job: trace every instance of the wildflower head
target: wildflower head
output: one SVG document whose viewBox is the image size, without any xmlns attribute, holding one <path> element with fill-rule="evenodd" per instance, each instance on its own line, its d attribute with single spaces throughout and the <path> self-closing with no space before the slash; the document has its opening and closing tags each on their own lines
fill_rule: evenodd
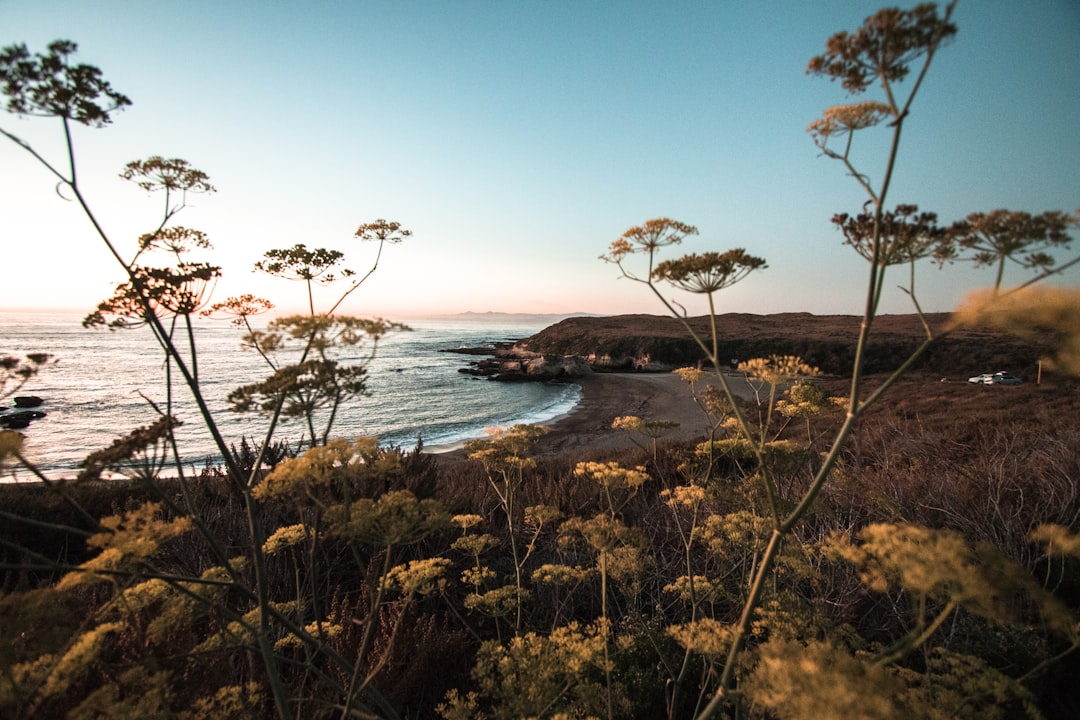
<svg viewBox="0 0 1080 720">
<path fill-rule="evenodd" d="M 48 44 L 48 53 L 31 55 L 26 46 L 21 44 L 0 48 L 0 83 L 7 98 L 6 109 L 13 114 L 64 118 L 90 127 L 101 127 L 110 123 L 112 113 L 132 104 L 126 96 L 114 90 L 102 77 L 101 71 L 96 67 L 71 62 L 71 57 L 77 50 L 77 44 L 68 40 L 58 40 Z"/>
<path fill-rule="evenodd" d="M 561 519 L 562 513 L 557 506 L 542 504 L 529 506 L 524 509 L 524 514 L 525 526 L 538 529 L 545 525 Z"/>
<path fill-rule="evenodd" d="M 901 81 L 907 76 L 910 64 L 956 34 L 956 25 L 950 22 L 948 11 L 945 17 L 938 17 L 936 5 L 929 3 L 922 3 L 909 10 L 886 8 L 867 18 L 859 29 L 852 33 L 842 31 L 831 36 L 826 43 L 826 52 L 811 59 L 806 70 L 808 74 L 825 76 L 832 80 L 840 80 L 845 90 L 853 94 L 862 93 L 878 80 L 886 85 Z"/>
<path fill-rule="evenodd" d="M 176 158 L 166 159 L 159 156 L 152 156 L 144 160 L 129 162 L 119 177 L 135 183 L 142 189 L 148 192 L 161 191 L 187 193 L 208 193 L 217 191 L 210 183 L 206 173 L 191 166 L 188 161 Z"/>
<path fill-rule="evenodd" d="M 205 317 L 219 313 L 231 318 L 230 322 L 235 325 L 244 325 L 247 318 L 265 313 L 274 308 L 273 302 L 248 293 L 237 296 L 229 297 L 225 301 L 216 303 L 202 313 Z"/>
<path fill-rule="evenodd" d="M 746 375 L 750 380 L 766 382 L 772 385 L 776 385 L 811 377 L 821 374 L 819 370 L 807 364 L 799 356 L 780 356 L 774 355 L 767 358 L 757 358 L 739 363 L 738 370 Z"/>
<path fill-rule="evenodd" d="M 651 259 L 661 247 L 669 245 L 679 245 L 687 235 L 698 235 L 698 229 L 677 220 L 663 217 L 646 221 L 644 225 L 631 228 L 609 246 L 607 254 L 599 257 L 606 262 L 614 262 L 621 267 L 623 258 L 638 253 L 645 253 Z"/>
<path fill-rule="evenodd" d="M 688 651 L 697 654 L 718 659 L 727 652 L 734 634 L 733 628 L 710 618 L 702 618 L 692 622 L 670 626 L 667 630 L 667 634 Z"/>
<path fill-rule="evenodd" d="M 664 436 L 680 425 L 673 421 L 651 420 L 644 420 L 636 416 L 623 416 L 615 419 L 612 424 L 612 428 L 629 432 L 637 432 L 652 438 L 659 438 Z"/>
<path fill-rule="evenodd" d="M 127 435 L 114 441 L 109 447 L 93 452 L 80 462 L 81 469 L 76 479 L 81 482 L 98 480 L 103 472 L 111 470 L 129 473 L 159 467 L 159 462 L 164 455 L 166 443 L 171 436 L 173 429 L 182 423 L 170 416 L 162 416 L 149 425 L 140 427 Z"/>
<path fill-rule="evenodd" d="M 461 528 L 463 532 L 467 532 L 471 528 L 479 524 L 483 519 L 480 515 L 472 514 L 459 514 L 451 517 L 451 522 Z"/>
<path fill-rule="evenodd" d="M 680 576 L 674 582 L 664 586 L 664 592 L 674 594 L 687 603 L 715 598 L 723 591 L 723 584 L 719 581 L 711 581 L 706 576 L 695 575 L 693 576 Z"/>
<path fill-rule="evenodd" d="M 344 260 L 344 254 L 339 251 L 321 248 L 308 249 L 305 244 L 299 243 L 290 248 L 269 250 L 264 253 L 264 259 L 255 264 L 255 270 L 286 279 L 300 280 L 327 285 L 339 279 L 335 272 L 339 272 L 342 277 L 354 276 L 355 272 L 341 266 Z"/>
<path fill-rule="evenodd" d="M 689 367 L 684 367 L 673 370 L 673 374 L 677 375 L 680 379 L 692 385 L 701 381 L 705 376 L 705 371 L 699 368 Z"/>
<path fill-rule="evenodd" d="M 477 592 L 469 593 L 464 600 L 465 607 L 492 617 L 505 617 L 516 611 L 522 601 L 527 599 L 530 594 L 526 591 L 520 591 L 513 585 L 507 585 L 481 593 Z"/>
<path fill-rule="evenodd" d="M 650 479 L 644 467 L 637 467 L 633 469 L 625 468 L 616 462 L 601 463 L 597 462 L 579 462 L 575 469 L 575 477 L 590 477 L 600 485 L 607 488 L 623 488 L 635 491 Z"/>
<path fill-rule="evenodd" d="M 220 267 L 198 262 L 181 262 L 173 267 L 148 267 L 138 266 L 132 269 L 131 279 L 118 285 L 110 298 L 98 304 L 97 309 L 82 320 L 85 328 L 107 326 L 113 329 L 137 327 L 151 321 L 153 317 L 189 316 L 198 313 L 207 301 L 221 273 Z"/>
<path fill-rule="evenodd" d="M 890 107 L 879 102 L 868 101 L 857 103 L 830 107 L 823 112 L 822 117 L 810 124 L 807 128 L 815 144 L 824 150 L 830 138 L 843 136 L 879 124 L 893 114 Z"/>
<path fill-rule="evenodd" d="M 1045 523 L 1040 525 L 1029 534 L 1029 539 L 1045 546 L 1049 555 L 1069 555 L 1080 560 L 1080 534 L 1074 533 L 1067 528 L 1059 525 Z"/>
<path fill-rule="evenodd" d="M 1053 267 L 1055 260 L 1048 250 L 1068 248 L 1072 241 L 1069 229 L 1080 222 L 1080 214 L 1072 216 L 1060 211 L 1049 211 L 1039 214 L 1001 209 L 984 213 L 972 213 L 963 221 L 954 225 L 952 231 L 960 248 L 971 253 L 966 259 L 973 261 L 976 266 L 996 265 L 1007 259 L 1027 269 L 1045 271 Z"/>
<path fill-rule="evenodd" d="M 776 410 L 785 417 L 794 418 L 807 418 L 819 415 L 836 406 L 833 398 L 825 389 L 818 385 L 806 382 L 797 382 L 787 390 L 788 399 L 777 401 Z"/>
<path fill-rule="evenodd" d="M 634 416 L 620 416 L 613 421 L 611 427 L 614 429 L 629 431 L 641 431 L 644 426 L 644 422 L 640 417 Z"/>
<path fill-rule="evenodd" d="M 579 538 L 598 553 L 610 554 L 619 547 L 637 547 L 643 542 L 639 532 L 607 514 L 602 513 L 590 519 L 576 517 L 564 522 L 561 528 L 562 537 L 559 542 L 564 545 L 571 545 Z"/>
<path fill-rule="evenodd" d="M 100 521 L 101 531 L 87 538 L 87 545 L 102 550 L 99 554 L 63 577 L 57 587 L 63 589 L 84 582 L 98 579 L 106 573 L 133 571 L 147 559 L 156 552 L 162 542 L 191 530 L 194 525 L 189 517 L 178 517 L 167 520 L 160 517 L 161 503 L 146 503 L 121 515 L 109 516 Z"/>
<path fill-rule="evenodd" d="M 764 259 L 750 255 L 743 248 L 736 248 L 722 253 L 708 252 L 701 254 L 690 254 L 677 259 L 663 262 L 654 268 L 652 275 L 654 280 L 664 280 L 675 286 L 692 293 L 710 294 L 731 286 L 748 275 L 752 271 L 765 268 L 766 263 Z"/>
<path fill-rule="evenodd" d="M 974 548 L 957 532 L 907 525 L 878 524 L 869 525 L 859 531 L 857 544 L 845 536 L 834 536 L 828 547 L 829 553 L 849 560 L 859 567 L 862 581 L 875 592 L 887 592 L 898 586 L 918 597 L 957 601 L 968 609 L 991 619 L 1002 618 L 1004 594 L 1010 590 L 999 584 L 1003 578 L 994 577 L 992 564 L 988 564 L 986 555 Z"/>
<path fill-rule="evenodd" d="M 851 217 L 844 213 L 835 215 L 831 221 L 841 229 L 846 243 L 867 260 L 875 261 L 881 266 L 909 263 L 927 257 L 943 260 L 954 256 L 953 233 L 937 225 L 937 214 L 930 212 L 919 213 L 916 205 L 898 205 L 896 210 L 883 212 L 878 221 L 873 213 L 864 213 Z M 877 252 L 875 256 L 875 236 L 877 240 Z"/>
<path fill-rule="evenodd" d="M 154 250 L 162 250 L 178 256 L 197 249 L 211 249 L 212 247 L 205 232 L 181 226 L 171 226 L 157 229 L 153 232 L 144 234 L 138 239 L 139 251 Z"/>
<path fill-rule="evenodd" d="M 425 596 L 444 590 L 447 584 L 445 574 L 451 563 L 446 558 L 429 558 L 409 562 L 395 567 L 390 570 L 387 578 L 391 586 L 397 588 L 406 596 L 418 595 Z"/>
<path fill-rule="evenodd" d="M 399 222 L 378 219 L 372 222 L 360 225 L 353 236 L 363 241 L 375 241 L 396 244 L 411 236 L 412 232 L 402 227 Z"/>
<path fill-rule="evenodd" d="M 498 545 L 499 540 L 492 535 L 485 533 L 479 534 L 471 534 L 463 535 L 455 539 L 451 544 L 452 548 L 475 558 L 492 548 Z"/>
<path fill-rule="evenodd" d="M 589 571 L 579 567 L 556 564 L 544 564 L 535 570 L 532 575 L 532 582 L 539 584 L 544 584 L 556 586 L 563 586 L 581 582 L 588 576 Z"/>
<path fill-rule="evenodd" d="M 308 536 L 307 528 L 302 524 L 291 525 L 280 527 L 267 539 L 263 545 L 263 552 L 269 555 L 276 554 L 290 547 L 299 545 L 307 540 Z"/>
<path fill-rule="evenodd" d="M 662 247 L 678 244 L 687 236 L 698 234 L 697 228 L 693 226 L 668 218 L 657 218 L 646 221 L 643 225 L 631 227 L 624 232 L 622 236 L 611 244 L 608 255 L 600 257 L 606 261 L 617 262 L 627 255 L 637 252 L 653 254 Z"/>
<path fill-rule="evenodd" d="M 280 498 L 302 501 L 319 497 L 346 483 L 368 469 L 368 459 L 378 453 L 378 444 L 374 438 L 360 437 L 351 442 L 344 439 L 335 439 L 322 446 L 316 446 L 298 457 L 285 460 L 276 466 L 253 490 L 252 494 L 257 500 L 264 501 Z"/>
<path fill-rule="evenodd" d="M 469 458 L 480 462 L 489 470 L 500 472 L 524 469 L 535 465 L 535 461 L 528 456 L 536 442 L 548 432 L 548 428 L 541 426 L 520 424 L 509 428 L 490 428 L 486 430 L 487 439 L 469 441 L 464 445 Z"/>
<path fill-rule="evenodd" d="M 385 493 L 377 499 L 365 498 L 353 503 L 337 505 L 328 509 L 326 519 L 331 531 L 344 538 L 355 540 L 377 547 L 385 547 L 416 542 L 448 525 L 449 519 L 441 504 L 432 499 L 419 499 L 407 489 Z"/>
<path fill-rule="evenodd" d="M 679 485 L 670 490 L 664 490 L 661 494 L 661 499 L 674 509 L 681 508 L 693 509 L 697 507 L 706 500 L 707 494 L 704 487 L 696 485 Z"/>
</svg>

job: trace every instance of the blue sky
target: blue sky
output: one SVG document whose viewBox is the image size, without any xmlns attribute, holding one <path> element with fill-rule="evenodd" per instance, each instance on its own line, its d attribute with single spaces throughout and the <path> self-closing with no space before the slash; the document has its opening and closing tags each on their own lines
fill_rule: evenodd
<svg viewBox="0 0 1080 720">
<path fill-rule="evenodd" d="M 264 250 L 300 243 L 344 250 L 360 272 L 370 267 L 372 248 L 350 240 L 357 225 L 379 218 L 396 219 L 415 233 L 384 253 L 379 271 L 342 310 L 399 317 L 467 311 L 560 312 L 662 312 L 654 297 L 597 259 L 626 228 L 657 216 L 675 217 L 701 230 L 680 249 L 689 252 L 744 247 L 770 265 L 720 296 L 721 311 L 861 313 L 866 268 L 828 221 L 835 212 L 857 213 L 866 198 L 838 164 L 822 157 L 804 130 L 826 107 L 850 101 L 839 85 L 805 75 L 806 64 L 835 30 L 852 30 L 882 5 L 876 2 L 306 2 L 0 0 L 0 46 L 24 41 L 36 52 L 57 37 L 77 41 L 80 61 L 96 65 L 134 103 L 105 130 L 78 129 L 76 139 L 81 181 L 108 232 L 128 247 L 158 220 L 159 201 L 116 178 L 125 162 L 155 154 L 184 158 L 208 173 L 219 192 L 194 198 L 177 222 L 208 232 L 225 273 L 215 297 L 253 291 L 288 309 L 302 307 L 301 287 L 250 272 Z M 999 207 L 1036 212 L 1080 207 L 1080 5 L 1073 0 L 962 0 L 955 14 L 960 34 L 938 56 L 906 126 L 892 199 L 937 212 L 944 222 Z M 0 307 L 93 307 L 121 276 L 72 204 L 58 197 L 47 174 L 10 143 L 0 144 L 0 242 L 4 268 Z M 927 310 L 949 310 L 966 290 L 992 281 L 988 271 L 925 266 L 917 280 L 920 301 Z M 61 148 L 58 124 L 0 114 L 0 125 L 55 159 Z M 870 177 L 879 178 L 886 134 L 860 137 L 857 160 Z M 892 289 L 883 301 L 885 312 L 911 312 L 906 294 Z M 696 313 L 694 298 L 670 292 Z"/>
</svg>

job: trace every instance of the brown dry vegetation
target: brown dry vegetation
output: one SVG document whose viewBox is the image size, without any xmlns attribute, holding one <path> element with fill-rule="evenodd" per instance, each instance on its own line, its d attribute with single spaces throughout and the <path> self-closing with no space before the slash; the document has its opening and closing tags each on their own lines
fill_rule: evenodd
<svg viewBox="0 0 1080 720">
<path fill-rule="evenodd" d="M 1080 382 L 1058 378 L 1014 387 L 981 387 L 962 382 L 940 382 L 936 374 L 921 372 L 901 380 L 860 425 L 847 450 L 840 473 L 819 498 L 797 541 L 809 549 L 833 532 L 852 532 L 873 522 L 905 522 L 957 530 L 972 542 L 988 540 L 1031 571 L 1043 584 L 1074 604 L 1080 594 L 1080 574 L 1074 564 L 1048 561 L 1026 537 L 1038 523 L 1055 522 L 1075 529 L 1080 512 Z M 641 535 L 649 557 L 633 580 L 610 589 L 617 632 L 637 639 L 636 649 L 619 656 L 620 717 L 657 717 L 664 714 L 664 666 L 676 662 L 680 650 L 657 629 L 679 620 L 682 609 L 662 588 L 683 573 L 680 541 L 660 492 L 679 483 L 680 467 L 692 455 L 692 442 L 662 442 L 656 455 L 642 449 L 579 449 L 543 458 L 523 476 L 517 506 L 552 504 L 569 516 L 590 517 L 604 509 L 594 483 L 573 473 L 576 462 L 617 460 L 627 466 L 644 465 L 653 480 L 620 511 L 620 520 Z M 388 603 L 365 670 L 382 658 L 374 683 L 402 717 L 428 717 L 450 688 L 474 688 L 469 669 L 482 641 L 505 635 L 504 621 L 464 610 L 466 587 L 452 585 L 442 596 L 400 607 Z M 821 627 L 846 627 L 866 642 L 886 642 L 908 629 L 910 608 L 905 596 L 866 593 L 851 567 L 811 552 L 799 570 L 778 569 L 774 602 L 794 604 L 803 620 Z M 401 471 L 362 486 L 369 496 L 402 487 L 439 500 L 449 512 L 482 515 L 482 529 L 507 542 L 505 516 L 481 466 L 474 461 L 407 454 Z M 1060 649 L 1058 641 L 1038 630 L 1031 608 L 1018 610 L 1021 624 L 996 625 L 964 611 L 935 637 L 934 646 L 977 658 L 1014 677 Z M 0 525 L 5 570 L 1 587 L 8 596 L 54 584 L 64 568 L 89 558 L 78 535 L 14 520 Z M 376 554 L 357 559 L 343 544 L 327 542 L 307 571 L 316 569 L 325 619 L 347 628 L 334 647 L 344 654 L 357 651 L 365 615 L 363 598 L 377 578 Z M 29 627 L 26 611 L 7 605 L 0 609 L 0 625 L 10 621 L 0 663 L 22 660 L 24 651 L 75 632 L 91 619 L 103 596 L 92 587 L 74 594 L 44 593 L 41 608 L 52 621 L 48 627 Z M 242 547 L 248 532 L 242 506 L 222 481 L 210 474 L 194 485 L 195 499 L 211 533 L 227 547 Z M 538 586 L 526 612 L 525 627 L 546 629 L 573 619 L 589 620 L 599 613 L 599 588 L 593 578 L 575 592 L 560 595 Z M 146 498 L 177 496 L 180 489 L 167 481 L 155 484 L 101 483 L 70 486 L 71 497 L 95 518 L 136 507 Z M 230 651 L 201 656 L 195 665 L 182 653 L 153 660 L 173 673 L 174 703 L 190 702 L 236 671 Z M 0 504 L 10 515 L 78 528 L 86 522 L 73 508 L 39 486 L 0 486 Z M 1047 718 L 1075 717 L 1080 710 L 1071 678 L 1076 663 L 1066 660 L 1028 685 Z M 756 484 L 741 478 L 737 465 L 718 464 L 713 473 L 710 514 L 733 513 L 755 505 Z M 196 575 L 212 565 L 206 545 L 190 533 L 166 543 L 155 570 Z M 730 577 L 732 594 L 712 607 L 718 619 L 737 611 L 739 588 L 753 556 L 734 553 L 721 562 L 707 554 L 699 558 L 705 567 Z M 403 551 L 395 561 L 438 556 L 466 565 L 448 546 L 457 533 L 445 531 Z M 541 535 L 530 568 L 549 562 L 587 562 L 561 545 L 554 529 Z M 295 592 L 296 567 L 284 557 L 269 563 L 272 594 L 285 600 Z M 193 646 L 214 627 L 213 617 L 178 626 L 172 641 L 178 649 Z M 268 529 L 293 522 L 294 509 L 281 502 L 264 504 L 262 521 Z M 80 685 L 40 709 L 57 710 L 90 688 Z M 503 546 L 492 567 L 503 577 L 514 572 Z M 119 647 L 114 661 L 145 655 L 146 649 Z M 786 478 L 792 497 L 807 477 L 798 470 Z M 839 393 L 847 387 L 841 380 L 827 380 L 826 386 Z M 925 659 L 916 655 L 906 665 L 918 673 Z M 795 438 L 805 430 L 795 422 L 784 433 Z M 304 677 L 285 676 L 302 693 Z M 32 548 L 38 559 L 18 550 Z M 647 653 L 639 643 L 655 643 Z"/>
<path fill-rule="evenodd" d="M 766 315 L 731 313 L 717 315 L 718 357 L 744 360 L 776 354 L 794 354 L 829 374 L 842 375 L 849 372 L 855 355 L 855 343 L 862 318 L 858 316 L 785 313 Z M 633 359 L 645 357 L 675 366 L 694 365 L 705 356 L 677 319 L 668 316 L 648 315 L 622 315 L 607 317 L 577 317 L 558 322 L 520 344 L 533 352 L 556 354 L 610 356 L 616 369 Z M 985 327 L 964 327 L 955 329 L 932 346 L 915 367 L 955 378 L 1004 369 L 1032 380 L 1041 348 Z M 868 374 L 891 371 L 926 339 L 925 329 L 916 314 L 884 315 L 875 318 L 865 368 Z M 926 320 L 936 337 L 949 325 L 949 313 L 927 314 Z M 689 325 L 702 337 L 710 337 L 708 316 L 688 318 Z"/>
</svg>

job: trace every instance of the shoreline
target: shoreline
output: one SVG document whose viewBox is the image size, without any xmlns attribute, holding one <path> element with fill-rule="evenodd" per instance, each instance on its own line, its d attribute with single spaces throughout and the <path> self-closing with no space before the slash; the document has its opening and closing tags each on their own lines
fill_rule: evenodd
<svg viewBox="0 0 1080 720">
<path fill-rule="evenodd" d="M 595 373 L 574 380 L 582 389 L 582 398 L 570 413 L 543 424 L 550 431 L 536 443 L 533 456 L 553 456 L 569 452 L 609 451 L 634 448 L 647 439 L 639 435 L 612 428 L 613 420 L 623 416 L 636 416 L 648 421 L 671 421 L 679 424 L 663 435 L 662 440 L 692 441 L 707 435 L 706 414 L 692 397 L 690 385 L 671 372 L 640 373 Z M 465 452 L 460 446 L 431 453 L 441 460 L 455 461 L 465 458 Z M 746 383 L 732 383 L 739 395 L 751 396 L 753 391 Z"/>
<path fill-rule="evenodd" d="M 612 428 L 613 420 L 623 416 L 636 416 L 647 421 L 671 421 L 679 424 L 663 435 L 662 441 L 694 441 L 706 435 L 707 429 L 705 413 L 692 397 L 690 385 L 672 372 L 607 373 L 598 372 L 575 379 L 574 383 L 581 388 L 581 396 L 577 404 L 566 413 L 546 422 L 536 424 L 549 428 L 549 432 L 536 443 L 532 455 L 539 457 L 551 457 L 571 452 L 578 453 L 613 451 L 636 448 L 649 440 L 642 435 Z M 442 446 L 433 446 L 423 450 L 438 461 L 453 463 L 466 460 L 464 441 Z M 752 390 L 740 376 L 731 376 L 733 388 L 740 395 L 751 396 Z M 29 479 L 23 479 L 19 484 L 25 484 Z"/>
<path fill-rule="evenodd" d="M 670 372 L 655 373 L 596 373 L 580 379 L 582 399 L 569 414 L 547 425 L 551 431 L 537 442 L 536 451 L 537 455 L 551 455 L 580 450 L 617 450 L 635 447 L 646 439 L 637 434 L 612 428 L 613 421 L 618 417 L 635 416 L 647 421 L 671 421 L 679 424 L 663 436 L 663 440 L 692 440 L 706 434 L 706 415 L 694 401 L 689 384 Z"/>
</svg>

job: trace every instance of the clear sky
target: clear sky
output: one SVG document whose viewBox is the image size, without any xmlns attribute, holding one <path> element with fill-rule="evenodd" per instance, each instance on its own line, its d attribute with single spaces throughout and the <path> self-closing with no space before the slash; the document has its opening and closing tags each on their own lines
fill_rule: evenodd
<svg viewBox="0 0 1080 720">
<path fill-rule="evenodd" d="M 855 313 L 862 311 L 865 262 L 845 247 L 829 218 L 836 212 L 858 213 L 865 197 L 837 163 L 822 157 L 804 129 L 828 106 L 851 101 L 839 85 L 804 74 L 807 62 L 836 30 L 853 30 L 884 3 L 832 0 L 649 2 L 485 2 L 205 0 L 0 0 L 0 47 L 23 41 L 36 52 L 58 37 L 79 43 L 79 61 L 96 65 L 133 103 L 109 128 L 76 131 L 80 178 L 104 226 L 128 247 L 157 222 L 161 201 L 116 178 L 125 162 L 154 155 L 183 158 L 208 173 L 219 192 L 194 198 L 177 222 L 208 232 L 225 273 L 215 297 L 253 291 L 286 308 L 301 306 L 301 287 L 250 272 L 264 250 L 300 243 L 346 250 L 352 268 L 367 270 L 373 248 L 350 240 L 357 225 L 379 218 L 396 219 L 415 233 L 406 243 L 386 248 L 379 271 L 342 310 L 399 317 L 467 311 L 624 313 L 663 311 L 645 288 L 617 278 L 617 269 L 596 259 L 627 227 L 665 215 L 699 227 L 682 253 L 742 247 L 768 260 L 769 268 L 720 295 L 721 311 Z M 944 222 L 1000 207 L 1037 212 L 1080 207 L 1080 4 L 1074 0 L 961 0 L 955 15 L 959 36 L 939 53 L 907 123 L 891 199 L 936 211 Z M 0 148 L 0 308 L 54 307 L 90 309 L 121 276 L 73 204 L 57 196 L 48 175 L 6 140 Z M 991 282 L 989 271 L 924 267 L 917 285 L 926 310 L 949 310 L 966 289 Z M 0 125 L 59 161 L 59 123 L 18 119 L 0 111 Z M 884 130 L 859 146 L 864 171 L 878 179 Z M 885 312 L 911 312 L 908 296 L 891 289 L 883 303 Z"/>
</svg>

